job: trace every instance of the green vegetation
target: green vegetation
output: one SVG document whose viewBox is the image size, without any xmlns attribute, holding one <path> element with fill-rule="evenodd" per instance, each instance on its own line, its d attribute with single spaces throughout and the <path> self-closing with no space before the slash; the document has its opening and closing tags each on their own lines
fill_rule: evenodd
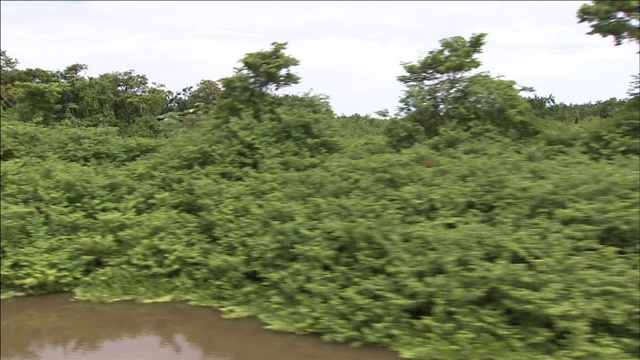
<svg viewBox="0 0 640 360">
<path fill-rule="evenodd" d="M 3 297 L 72 290 L 82 300 L 109 301 L 132 299 L 143 302 L 177 300 L 220 307 L 231 316 L 256 315 L 276 330 L 320 334 L 327 340 L 383 345 L 414 359 L 628 359 L 640 357 L 640 161 L 640 97 L 634 91 L 629 98 L 582 105 L 557 104 L 553 98 L 523 97 L 514 82 L 482 73 L 474 74 L 486 34 L 443 39 L 440 47 L 415 63 L 407 63 L 400 79 L 407 86 L 399 115 L 385 120 L 359 115 L 337 117 L 323 94 L 277 95 L 276 90 L 300 81 L 291 71 L 298 61 L 284 53 L 287 43 L 273 43 L 270 50 L 247 54 L 233 75 L 218 82 L 203 80 L 197 87 L 174 94 L 130 70 L 86 78 L 79 75 L 86 65 L 73 65 L 58 73 L 36 69 L 18 70 L 18 63 L 2 51 L 2 197 L 1 288 Z M 190 121 L 157 121 L 159 115 L 188 110 L 196 105 L 204 110 Z"/>
<path fill-rule="evenodd" d="M 620 45 L 625 41 L 635 41 L 640 43 L 640 1 L 636 0 L 593 0 L 591 4 L 586 4 L 582 5 L 577 14 L 580 23 L 585 22 L 590 23 L 592 29 L 588 34 L 592 35 L 598 34 L 604 37 L 613 36 L 615 45 Z"/>
</svg>

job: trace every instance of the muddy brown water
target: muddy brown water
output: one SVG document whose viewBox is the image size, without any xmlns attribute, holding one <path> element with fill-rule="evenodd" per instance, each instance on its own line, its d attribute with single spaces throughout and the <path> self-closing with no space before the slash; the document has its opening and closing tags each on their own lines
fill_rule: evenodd
<svg viewBox="0 0 640 360">
<path fill-rule="evenodd" d="M 193 306 L 180 302 L 141 304 L 132 302 L 98 303 L 71 301 L 71 294 L 52 294 L 40 296 L 12 298 L 1 300 L 0 359 L 5 360 L 126 360 L 317 360 L 400 360 L 399 355 L 384 349 L 369 347 L 351 347 L 347 345 L 322 341 L 319 337 L 284 333 L 264 329 L 262 323 L 255 318 L 224 319 L 219 311 L 208 307 Z"/>
</svg>

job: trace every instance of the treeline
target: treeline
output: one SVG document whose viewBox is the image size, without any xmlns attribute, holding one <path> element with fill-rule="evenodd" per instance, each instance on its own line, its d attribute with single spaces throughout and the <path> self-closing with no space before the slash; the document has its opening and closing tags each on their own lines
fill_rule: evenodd
<svg viewBox="0 0 640 360">
<path fill-rule="evenodd" d="M 1 51 L 2 77 L 0 83 L 2 106 L 4 112 L 12 107 L 20 120 L 45 125 L 63 124 L 78 127 L 116 127 L 120 129 L 120 134 L 153 137 L 166 136 L 167 132 L 158 131 L 158 125 L 153 120 L 164 114 L 187 112 L 200 106 L 209 107 L 222 97 L 222 87 L 219 81 L 203 79 L 194 86 L 190 86 L 176 92 L 165 89 L 164 85 L 149 81 L 146 75 L 138 74 L 133 70 L 111 72 L 94 77 L 88 77 L 82 74 L 89 69 L 86 64 L 72 64 L 61 70 L 52 71 L 39 68 L 19 69 L 19 61 L 11 57 L 5 49 Z M 577 123 L 595 118 L 607 119 L 625 103 L 627 99 L 611 99 L 594 103 L 568 104 L 557 102 L 553 94 L 545 97 L 534 94 L 525 98 L 537 117 L 552 119 L 559 122 L 572 122 Z M 390 119 L 403 116 L 401 112 L 392 116 L 388 110 L 377 111 L 376 116 L 355 114 L 339 116 L 342 120 L 349 119 L 348 123 L 340 123 L 350 131 L 365 127 L 383 128 L 384 124 L 377 125 L 376 119 Z"/>
<path fill-rule="evenodd" d="M 78 299 L 100 301 L 131 299 L 144 302 L 179 300 L 222 308 L 230 316 L 257 315 L 272 329 L 322 335 L 326 340 L 379 344 L 414 359 L 627 359 L 640 357 L 640 98 L 635 91 L 626 99 L 582 105 L 587 114 L 577 122 L 539 105 L 512 81 L 473 71 L 478 67 L 485 34 L 443 39 L 439 47 L 417 61 L 406 63 L 399 79 L 406 87 L 398 114 L 335 116 L 327 97 L 313 94 L 278 95 L 277 90 L 301 81 L 292 71 L 299 61 L 285 52 L 287 43 L 273 43 L 270 49 L 247 54 L 230 76 L 216 81 L 218 92 L 190 122 L 158 121 L 142 99 L 151 99 L 150 90 L 103 103 L 108 122 L 66 115 L 61 98 L 40 105 L 26 90 L 32 85 L 71 88 L 65 81 L 11 83 L 13 107 L 2 111 L 1 172 L 2 228 L 0 285 L 3 297 L 71 290 Z M 184 110 L 205 100 L 182 95 Z M 157 101 L 157 113 L 169 110 L 166 93 Z M 79 93 L 76 106 L 96 92 Z M 83 87 L 96 80 L 83 79 Z"/>
<path fill-rule="evenodd" d="M 545 97 L 535 94 L 527 99 L 538 117 L 549 118 L 557 121 L 578 123 L 593 118 L 608 119 L 628 100 L 612 98 L 604 101 L 596 101 L 595 103 L 577 104 L 557 103 L 553 94 Z"/>
<path fill-rule="evenodd" d="M 92 78 L 82 75 L 89 67 L 85 64 L 73 64 L 63 70 L 51 71 L 38 68 L 34 69 L 18 69 L 19 61 L 10 57 L 6 50 L 2 50 L 2 72 L 1 89 L 3 110 L 14 109 L 20 120 L 45 125 L 65 124 L 80 127 L 114 127 L 125 128 L 143 119 L 174 111 L 182 111 L 192 108 L 198 103 L 210 105 L 218 98 L 221 90 L 220 85 L 214 80 L 201 80 L 195 87 L 191 86 L 176 92 L 166 90 L 162 84 L 150 83 L 146 75 L 137 74 L 132 70 L 107 73 Z"/>
</svg>

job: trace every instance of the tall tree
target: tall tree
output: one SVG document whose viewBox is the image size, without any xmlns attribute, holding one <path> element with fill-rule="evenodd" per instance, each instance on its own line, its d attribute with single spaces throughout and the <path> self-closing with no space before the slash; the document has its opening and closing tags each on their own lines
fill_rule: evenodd
<svg viewBox="0 0 640 360">
<path fill-rule="evenodd" d="M 196 86 L 196 88 L 189 94 L 188 101 L 189 107 L 193 107 L 197 103 L 202 103 L 208 105 L 213 104 L 219 97 L 222 90 L 220 86 L 216 81 L 210 80 L 201 80 Z"/>
<path fill-rule="evenodd" d="M 38 68 L 21 70 L 17 68 L 19 61 L 9 56 L 5 50 L 1 50 L 1 57 L 0 62 L 2 75 L 0 79 L 0 90 L 2 101 L 2 108 L 13 107 L 19 104 L 19 98 L 23 98 L 21 93 L 26 87 L 19 85 L 22 83 L 28 83 L 49 84 L 57 82 L 56 72 L 45 70 Z M 33 100 L 32 94 L 26 97 Z"/>
<path fill-rule="evenodd" d="M 474 34 L 469 39 L 459 36 L 444 39 L 440 41 L 441 47 L 428 53 L 426 57 L 414 63 L 404 63 L 405 75 L 398 76 L 398 80 L 403 83 L 407 88 L 402 99 L 400 111 L 405 115 L 405 119 L 388 128 L 390 143 L 396 148 L 409 147 L 423 136 L 432 137 L 440 134 L 440 130 L 446 125 L 454 125 L 463 130 L 482 127 L 491 128 L 511 137 L 529 136 L 537 132 L 530 120 L 531 110 L 525 99 L 521 97 L 515 82 L 493 77 L 486 73 L 470 74 L 482 64 L 476 57 L 482 50 L 486 34 Z"/>
<path fill-rule="evenodd" d="M 60 83 L 48 83 L 26 82 L 24 83 L 20 82 L 15 85 L 20 89 L 17 108 L 19 113 L 19 117 L 22 121 L 39 123 L 45 125 L 51 125 L 56 123 L 61 117 L 61 113 L 62 107 L 59 103 L 62 94 L 68 90 L 68 85 Z"/>
<path fill-rule="evenodd" d="M 0 70 L 2 73 L 2 80 L 0 83 L 0 101 L 2 110 L 14 106 L 14 102 L 12 101 L 12 97 L 16 97 L 10 95 L 5 80 L 7 71 L 16 72 L 18 63 L 19 64 L 18 60 L 12 58 L 7 54 L 6 50 L 2 49 L 0 56 Z"/>
<path fill-rule="evenodd" d="M 460 36 L 440 40 L 441 48 L 430 51 L 426 57 L 414 63 L 402 63 L 406 75 L 397 76 L 398 80 L 407 86 L 406 94 L 401 100 L 401 111 L 405 114 L 427 106 L 436 113 L 442 113 L 445 109 L 445 102 L 459 93 L 468 73 L 482 64 L 475 56 L 481 53 L 485 43 L 486 33 L 472 35 L 468 40 Z"/>
<path fill-rule="evenodd" d="M 81 75 L 82 72 L 88 70 L 88 65 L 76 63 L 68 66 L 64 70 L 56 72 L 57 79 L 61 83 L 68 84 L 68 91 L 62 93 L 60 101 L 66 117 L 72 119 L 78 117 L 78 105 L 82 96 L 79 90 L 79 83 L 87 81 L 85 77 Z"/>
<path fill-rule="evenodd" d="M 60 82 L 72 82 L 76 81 L 81 78 L 85 78 L 80 75 L 82 71 L 87 71 L 89 65 L 76 63 L 71 65 L 67 66 L 64 70 L 56 72 L 58 78 Z"/>
<path fill-rule="evenodd" d="M 234 75 L 218 80 L 223 87 L 222 96 L 225 100 L 218 104 L 229 114 L 237 114 L 244 105 L 252 108 L 256 116 L 273 97 L 273 92 L 282 88 L 298 83 L 301 78 L 291 72 L 291 67 L 299 65 L 299 60 L 284 53 L 287 43 L 273 42 L 270 50 L 246 54 L 241 61 L 241 66 L 235 69 Z"/>
<path fill-rule="evenodd" d="M 6 50 L 2 49 L 0 55 L 0 70 L 3 72 L 9 70 L 16 70 L 19 63 L 19 61 L 11 57 L 7 54 Z"/>
<path fill-rule="evenodd" d="M 482 53 L 482 47 L 485 43 L 486 33 L 472 35 L 468 40 L 461 36 L 447 38 L 440 41 L 441 47 L 429 52 L 427 56 L 414 63 L 408 62 L 402 64 L 406 74 L 396 78 L 407 87 L 401 101 L 400 111 L 409 121 L 420 127 L 426 136 L 433 136 L 438 134 L 438 129 L 449 120 L 452 106 L 465 96 L 463 90 L 469 78 L 468 73 L 482 65 L 475 55 Z M 412 131 L 404 128 L 403 132 Z"/>
<path fill-rule="evenodd" d="M 598 34 L 604 37 L 612 36 L 616 46 L 620 45 L 625 41 L 635 41 L 640 43 L 640 0 L 593 0 L 591 4 L 585 4 L 580 7 L 577 14 L 580 23 L 586 22 L 591 24 L 592 31 L 588 32 L 589 35 Z"/>
<path fill-rule="evenodd" d="M 279 90 L 281 88 L 299 83 L 300 77 L 290 72 L 290 68 L 299 65 L 299 60 L 287 55 L 282 52 L 286 49 L 287 43 L 281 43 L 275 42 L 271 44 L 273 48 L 268 51 L 261 51 L 245 55 L 241 62 L 243 66 L 239 69 L 239 73 L 245 75 L 253 89 L 268 92 Z"/>
</svg>

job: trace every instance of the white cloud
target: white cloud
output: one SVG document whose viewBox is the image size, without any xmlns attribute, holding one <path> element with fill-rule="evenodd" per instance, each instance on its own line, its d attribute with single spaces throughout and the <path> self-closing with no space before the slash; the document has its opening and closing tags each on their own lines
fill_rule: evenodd
<svg viewBox="0 0 640 360">
<path fill-rule="evenodd" d="M 302 77 L 302 83 L 290 91 L 305 91 L 309 89 L 329 95 L 337 113 L 369 113 L 384 108 L 395 109 L 403 87 L 395 78 L 403 73 L 399 62 L 417 60 L 419 55 L 438 47 L 438 41 L 445 37 L 483 32 L 489 33 L 482 56 L 483 68 L 524 85 L 533 86 L 543 93 L 553 93 L 560 101 L 581 102 L 625 96 L 631 74 L 638 71 L 639 64 L 634 44 L 614 48 L 611 40 L 585 34 L 589 25 L 577 23 L 575 14 L 582 2 L 509 2 L 495 1 L 473 2 L 419 2 L 415 1 L 357 2 L 338 1 L 324 2 L 118 2 L 97 1 L 93 2 L 1 2 L 1 46 L 26 67 L 60 69 L 74 63 L 89 64 L 89 75 L 132 69 L 175 90 L 194 84 L 202 79 L 218 79 L 231 74 L 238 61 L 247 53 L 269 48 L 272 41 L 289 41 L 288 52 L 302 62 L 297 71 Z"/>
</svg>

